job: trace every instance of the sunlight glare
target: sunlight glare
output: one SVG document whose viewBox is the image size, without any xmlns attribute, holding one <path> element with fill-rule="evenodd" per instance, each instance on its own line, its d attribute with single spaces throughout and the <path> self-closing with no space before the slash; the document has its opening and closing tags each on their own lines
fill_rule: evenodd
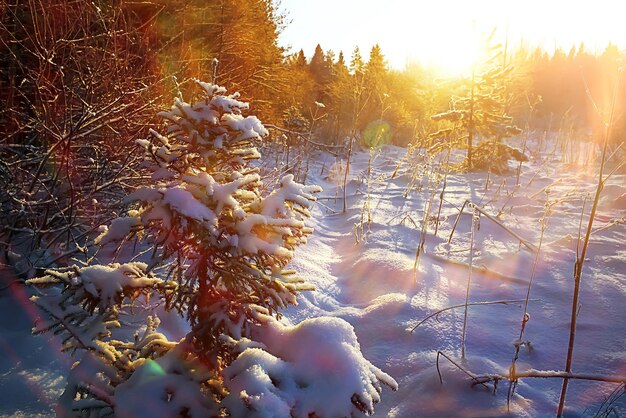
<svg viewBox="0 0 626 418">
<path fill-rule="evenodd" d="M 452 32 L 444 32 L 436 43 L 429 44 L 424 47 L 422 51 L 416 51 L 413 55 L 418 56 L 420 55 L 429 57 L 428 65 L 433 67 L 444 75 L 448 76 L 459 75 L 466 75 L 470 73 L 472 68 L 479 59 L 480 53 L 480 45 L 473 34 L 463 35 Z"/>
</svg>

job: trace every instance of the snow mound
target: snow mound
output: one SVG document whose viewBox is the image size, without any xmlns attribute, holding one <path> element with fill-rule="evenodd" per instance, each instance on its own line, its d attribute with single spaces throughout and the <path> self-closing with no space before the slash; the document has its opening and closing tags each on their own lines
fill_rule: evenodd
<svg viewBox="0 0 626 418">
<path fill-rule="evenodd" d="M 303 321 L 295 326 L 284 325 L 274 320 L 269 320 L 259 333 L 258 340 L 265 344 L 264 348 L 246 348 L 225 371 L 226 384 L 231 393 L 223 403 L 234 416 L 265 417 L 308 417 L 312 414 L 323 417 L 350 416 L 361 413 L 373 414 L 375 404 L 380 402 L 381 382 L 395 390 L 399 387 L 394 379 L 373 365 L 362 356 L 353 326 L 339 318 L 322 317 Z"/>
</svg>

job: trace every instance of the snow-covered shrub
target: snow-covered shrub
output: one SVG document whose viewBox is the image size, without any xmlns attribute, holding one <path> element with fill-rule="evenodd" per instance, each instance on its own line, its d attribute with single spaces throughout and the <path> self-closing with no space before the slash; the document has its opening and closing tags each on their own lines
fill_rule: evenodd
<svg viewBox="0 0 626 418">
<path fill-rule="evenodd" d="M 193 105 L 177 98 L 171 110 L 160 113 L 168 125 L 164 131 L 150 130 L 152 138 L 137 141 L 145 153 L 145 166 L 152 174 L 152 184 L 127 195 L 128 213 L 102 228 L 94 243 L 100 246 L 99 258 L 114 258 L 105 263 L 94 258 L 87 265 L 52 271 L 29 282 L 47 291 L 33 299 L 50 317 L 37 325 L 35 332 L 52 331 L 63 336 L 65 350 L 85 352 L 73 368 L 59 406 L 60 415 L 75 416 L 164 417 L 204 417 L 224 414 L 270 416 L 345 416 L 356 412 L 371 413 L 381 390 L 380 382 L 395 388 L 395 381 L 362 357 L 352 327 L 341 319 L 310 320 L 291 328 L 279 322 L 281 309 L 295 303 L 299 292 L 314 288 L 286 267 L 298 247 L 313 230 L 304 224 L 319 187 L 297 184 L 291 175 L 284 176 L 275 190 L 266 193 L 257 169 L 250 162 L 260 157 L 254 143 L 268 133 L 256 117 L 242 115 L 249 105 L 217 85 L 197 82 L 203 94 Z M 189 322 L 189 332 L 180 342 L 173 342 L 157 330 L 160 319 L 150 310 L 156 303 L 177 312 Z"/>
<path fill-rule="evenodd" d="M 497 174 L 504 175 L 509 171 L 509 167 L 508 163 L 512 160 L 520 162 L 525 162 L 530 159 L 524 153 L 517 149 L 503 143 L 495 141 L 482 141 L 475 149 L 474 158 L 471 169 L 476 170 L 490 171 Z M 461 168 L 469 170 L 471 168 L 464 164 Z"/>
</svg>

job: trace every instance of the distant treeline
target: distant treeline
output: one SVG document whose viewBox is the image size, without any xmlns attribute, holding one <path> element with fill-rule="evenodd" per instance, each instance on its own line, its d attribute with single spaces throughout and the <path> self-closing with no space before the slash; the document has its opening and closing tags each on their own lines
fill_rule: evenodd
<svg viewBox="0 0 626 418">
<path fill-rule="evenodd" d="M 287 164 L 309 151 L 312 143 L 351 145 L 337 148 L 339 157 L 370 132 L 383 132 L 372 143 L 383 139 L 401 145 L 455 146 L 471 148 L 483 140 L 498 141 L 520 131 L 559 132 L 574 140 L 600 137 L 609 121 L 613 119 L 613 149 L 626 138 L 626 81 L 617 86 L 617 71 L 626 54 L 611 44 L 599 56 L 588 53 L 584 46 L 550 55 L 542 51 L 491 46 L 492 57 L 474 68 L 474 77 L 443 79 L 429 69 L 414 64 L 400 70 L 390 68 L 378 44 L 366 51 L 331 52 L 318 46 L 310 58 L 301 51 L 293 54 L 278 45 L 278 37 L 286 22 L 273 0 L 28 0 L 0 0 L 0 264 L 18 251 L 30 255 L 28 259 L 15 259 L 16 271 L 40 270 L 61 260 L 80 252 L 89 253 L 87 244 L 90 234 L 121 210 L 121 198 L 149 179 L 141 165 L 142 157 L 134 141 L 149 137 L 149 129 L 161 126 L 156 113 L 171 106 L 173 96 L 193 100 L 195 78 L 224 85 L 230 93 L 238 90 L 264 124 L 277 126 L 265 140 L 284 146 Z"/>
<path fill-rule="evenodd" d="M 72 0 L 0 0 L 0 128 L 3 140 L 53 145 L 70 132 L 76 138 L 103 141 L 122 150 L 143 134 L 156 109 L 169 105 L 168 98 L 179 90 L 186 94 L 192 78 L 217 82 L 254 103 L 255 112 L 264 122 L 294 130 L 312 131 L 321 142 L 340 143 L 349 135 L 358 135 L 372 120 L 383 119 L 392 126 L 394 142 L 403 145 L 425 139 L 436 127 L 429 117 L 448 109 L 451 99 L 468 91 L 469 79 L 442 80 L 433 71 L 415 64 L 400 70 L 390 68 L 380 47 L 375 44 L 370 51 L 329 51 L 318 45 L 312 57 L 306 57 L 302 50 L 293 54 L 278 45 L 278 35 L 287 22 L 273 0 L 156 0 L 144 2 L 117 0 L 76 1 Z M 592 54 L 582 45 L 567 52 L 558 50 L 551 55 L 539 49 L 505 48 L 488 64 L 513 67 L 505 80 L 509 113 L 518 127 L 544 130 L 571 129 L 585 138 L 602 130 L 601 119 L 608 120 L 619 65 L 625 61 L 626 54 L 610 43 L 600 55 Z M 625 130 L 626 83 L 621 83 L 614 115 L 617 136 Z"/>
</svg>

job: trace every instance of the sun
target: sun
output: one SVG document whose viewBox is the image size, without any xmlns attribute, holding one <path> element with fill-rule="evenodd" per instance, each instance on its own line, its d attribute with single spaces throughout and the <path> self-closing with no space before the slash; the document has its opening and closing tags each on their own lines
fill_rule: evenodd
<svg viewBox="0 0 626 418">
<path fill-rule="evenodd" d="M 485 65 L 491 65 L 500 53 L 504 52 L 504 45 L 508 38 L 507 31 L 492 25 L 487 31 L 484 27 L 478 28 L 473 24 L 464 26 L 460 25 L 441 32 L 427 42 L 407 46 L 411 51 L 412 61 L 420 62 L 433 70 L 440 75 L 446 77 L 470 77 L 473 71 L 486 70 Z"/>
<path fill-rule="evenodd" d="M 482 52 L 481 43 L 473 33 L 463 35 L 453 32 L 441 34 L 436 41 L 422 46 L 420 51 L 415 51 L 414 55 L 422 60 L 445 76 L 464 76 L 470 74 L 473 66 L 477 64 L 481 58 Z"/>
</svg>

